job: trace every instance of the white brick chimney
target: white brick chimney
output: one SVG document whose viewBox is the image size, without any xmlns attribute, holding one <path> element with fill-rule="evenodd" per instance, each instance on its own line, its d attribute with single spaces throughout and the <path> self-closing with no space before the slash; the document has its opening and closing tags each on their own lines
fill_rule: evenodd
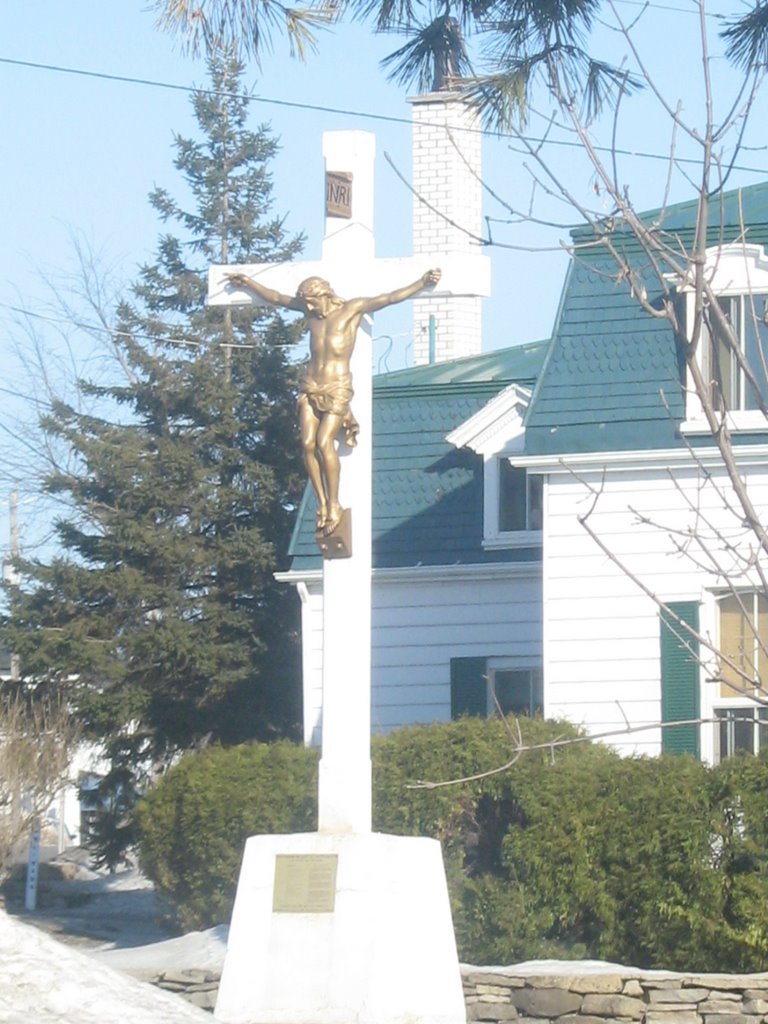
<svg viewBox="0 0 768 1024">
<path fill-rule="evenodd" d="M 480 254 L 483 250 L 476 240 L 482 233 L 481 135 L 476 113 L 456 92 L 434 92 L 409 99 L 412 109 L 413 256 L 438 252 L 459 256 Z M 482 346 L 482 299 L 475 295 L 454 295 L 443 297 L 418 297 L 413 301 L 414 319 L 414 364 L 421 365 L 480 353 Z M 430 333 L 430 316 L 434 317 L 433 329 Z"/>
</svg>

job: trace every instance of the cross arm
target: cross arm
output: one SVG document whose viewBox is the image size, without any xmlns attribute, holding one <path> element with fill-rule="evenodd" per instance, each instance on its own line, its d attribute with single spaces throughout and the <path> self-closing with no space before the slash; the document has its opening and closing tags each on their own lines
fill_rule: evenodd
<svg viewBox="0 0 768 1024">
<path fill-rule="evenodd" d="M 297 311 L 302 311 L 302 305 L 295 296 L 284 294 L 242 272 L 235 271 L 225 274 L 226 281 L 231 286 L 251 292 L 260 300 L 270 305 L 280 306 Z"/>
<path fill-rule="evenodd" d="M 307 277 L 320 274 L 320 262 L 216 265 L 208 268 L 208 305 L 232 306 L 253 304 L 260 305 L 280 304 L 292 308 L 289 304 L 293 299 L 299 283 Z M 251 282 L 249 287 L 241 282 L 246 279 Z"/>
<path fill-rule="evenodd" d="M 226 275 L 241 273 L 260 283 L 264 289 L 271 289 L 287 297 L 295 292 L 299 284 L 309 276 L 319 276 L 328 280 L 337 294 L 344 298 L 363 296 L 376 296 L 386 290 L 395 291 L 402 286 L 402 280 L 413 280 L 432 267 L 441 269 L 441 279 L 435 288 L 429 291 L 429 296 L 471 295 L 490 296 L 490 258 L 484 255 L 425 254 L 407 258 L 383 258 L 361 261 L 349 259 L 342 261 L 307 261 L 273 264 L 218 265 L 209 268 L 209 305 L 226 305 L 268 304 L 251 291 L 234 283 Z"/>
<path fill-rule="evenodd" d="M 359 300 L 362 310 L 367 313 L 372 313 L 388 306 L 402 302 L 418 294 L 426 289 L 437 285 L 441 277 L 441 270 L 433 269 L 426 272 L 413 283 L 373 297 L 364 297 Z"/>
</svg>

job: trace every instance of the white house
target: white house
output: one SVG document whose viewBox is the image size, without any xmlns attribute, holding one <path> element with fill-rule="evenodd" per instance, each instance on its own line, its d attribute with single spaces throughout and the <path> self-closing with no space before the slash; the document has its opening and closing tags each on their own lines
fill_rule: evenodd
<svg viewBox="0 0 768 1024">
<path fill-rule="evenodd" d="M 616 266 L 608 255 L 597 252 L 571 267 L 551 348 L 526 420 L 524 455 L 516 464 L 543 477 L 544 504 L 542 550 L 544 708 L 547 714 L 584 722 L 592 732 L 683 719 L 715 719 L 676 729 L 653 729 L 615 741 L 623 748 L 687 750 L 711 761 L 743 748 L 756 751 L 765 743 L 764 710 L 753 701 L 759 675 L 765 680 L 766 609 L 765 563 L 740 509 L 667 322 L 644 314 L 626 285 L 615 285 Z M 750 366 L 763 397 L 767 394 L 765 301 L 768 294 L 768 186 L 764 184 L 713 199 L 707 273 L 721 305 L 740 335 L 743 364 L 714 337 L 705 338 L 698 355 L 705 379 L 718 389 L 728 410 L 735 464 L 761 520 L 768 523 L 768 422 L 743 367 Z M 662 221 L 663 230 L 689 248 L 695 220 L 695 203 L 669 208 Z M 629 242 L 626 250 L 644 279 L 652 304 L 662 290 Z M 685 281 L 677 281 L 678 301 L 691 320 L 692 299 Z M 673 622 L 675 615 L 692 626 L 699 638 Z"/>
<path fill-rule="evenodd" d="M 616 265 L 603 249 L 585 249 L 570 268 L 552 341 L 378 377 L 374 386 L 373 728 L 447 719 L 461 713 L 488 714 L 495 693 L 503 708 L 567 717 L 597 734 L 646 727 L 610 740 L 624 750 L 689 751 L 711 761 L 741 748 L 756 750 L 768 739 L 766 711 L 753 700 L 768 648 L 768 600 L 759 585 L 765 557 L 756 554 L 749 569 L 739 556 L 756 545 L 732 499 L 725 471 L 686 377 L 685 362 L 666 321 L 644 313 L 626 284 L 616 285 Z M 718 199 L 709 270 L 722 307 L 741 332 L 743 362 L 725 355 L 716 337 L 700 347 L 705 378 L 716 382 L 728 408 L 736 463 L 757 511 L 768 523 L 768 425 L 746 365 L 764 382 L 765 303 L 768 293 L 768 184 Z M 290 581 L 298 585 L 303 602 L 305 738 L 315 743 L 319 726 L 321 572 L 311 536 L 311 509 L 306 507 L 296 528 Z M 693 233 L 695 205 L 683 204 L 665 211 L 661 228 L 687 246 Z M 654 303 L 661 291 L 629 236 L 621 242 Z M 684 281 L 674 282 L 681 307 L 691 301 Z M 701 723 L 662 729 L 659 723 L 697 720 Z"/>
</svg>

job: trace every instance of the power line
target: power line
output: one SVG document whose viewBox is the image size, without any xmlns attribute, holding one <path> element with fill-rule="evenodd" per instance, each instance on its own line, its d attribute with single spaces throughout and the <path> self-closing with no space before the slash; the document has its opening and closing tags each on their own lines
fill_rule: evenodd
<svg viewBox="0 0 768 1024">
<path fill-rule="evenodd" d="M 664 4 L 656 2 L 648 2 L 648 0 L 618 0 L 622 5 L 653 9 L 674 13 L 680 13 L 698 17 L 696 9 L 688 8 L 677 7 L 670 4 Z M 721 15 L 715 13 L 710 11 L 706 11 L 705 16 L 711 19 L 720 19 Z"/>
<path fill-rule="evenodd" d="M 688 158 L 677 156 L 671 157 L 669 153 L 665 154 L 658 154 L 641 151 L 629 150 L 606 146 L 593 145 L 591 148 L 596 152 L 647 160 L 662 161 L 676 165 L 686 165 L 701 166 L 701 161 L 694 158 Z M 582 149 L 582 145 L 577 142 L 547 138 L 546 140 L 533 139 L 529 141 L 533 147 L 542 142 L 555 147 Z M 743 171 L 741 172 L 766 175 L 766 167 L 751 167 L 734 163 L 732 170 Z M 530 155 L 530 150 L 517 147 L 510 142 L 509 150 L 521 155 Z M 763 151 L 768 147 L 740 147 L 754 151 Z"/>
<path fill-rule="evenodd" d="M 64 316 L 56 317 L 48 314 L 44 314 L 22 307 L 0 301 L 0 307 L 23 316 L 58 324 L 65 324 L 89 332 L 115 337 L 135 339 L 168 345 L 175 345 L 199 348 L 203 347 L 204 343 L 190 339 L 168 337 L 160 339 L 152 335 L 136 331 L 127 331 L 87 322 Z M 226 349 L 254 349 L 259 347 L 251 344 L 220 342 L 218 347 Z M 166 330 L 171 331 L 178 329 L 179 325 L 160 321 L 158 325 Z M 271 343 L 276 347 L 296 347 L 302 343 L 298 342 L 283 342 Z"/>
<path fill-rule="evenodd" d="M 0 64 L 54 72 L 82 77 L 188 93 L 199 93 L 210 96 L 225 95 L 234 95 L 259 103 L 285 108 L 303 110 L 398 124 L 410 127 L 413 123 L 409 118 L 393 115 L 271 98 L 248 92 L 235 93 L 130 76 L 119 75 L 51 64 L 0 57 Z M 641 159 L 668 160 L 670 155 L 595 146 L 596 151 Z M 454 126 L 456 130 L 466 133 L 475 133 L 490 138 L 506 138 L 511 140 L 522 137 L 522 133 L 498 132 L 489 129 Z M 563 148 L 582 149 L 581 144 L 577 141 L 525 137 L 532 146 L 551 145 Z M 734 165 L 733 169 L 747 173 L 766 174 L 765 168 Z M 701 162 L 692 158 L 677 157 L 675 163 L 697 165 Z M 752 152 L 767 147 L 750 147 Z M 434 124 L 438 127 L 447 127 L 443 124 Z M 623 0 L 627 4 L 633 0 Z"/>
<path fill-rule="evenodd" d="M 241 96 L 250 100 L 266 104 L 323 113 L 328 113 L 410 125 L 410 119 L 401 116 L 378 114 L 370 112 L 283 100 L 260 96 L 250 92 L 238 93 L 210 89 L 130 76 L 126 76 L 50 64 L 0 57 L 0 63 L 38 70 L 44 70 L 96 79 L 190 93 L 199 93 L 210 96 L 223 95 Z"/>
</svg>

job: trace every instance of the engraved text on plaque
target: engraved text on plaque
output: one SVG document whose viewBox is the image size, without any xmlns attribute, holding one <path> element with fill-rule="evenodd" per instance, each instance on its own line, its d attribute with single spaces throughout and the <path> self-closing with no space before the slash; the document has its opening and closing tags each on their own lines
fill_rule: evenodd
<svg viewBox="0 0 768 1024">
<path fill-rule="evenodd" d="M 330 172 L 326 173 L 326 216 L 342 217 L 349 219 L 352 215 L 352 174 L 344 172 Z"/>
<path fill-rule="evenodd" d="M 336 878 L 338 857 L 335 853 L 328 855 L 277 855 L 275 861 L 275 872 L 273 896 L 273 911 L 279 913 L 326 913 L 333 912 L 335 908 Z"/>
</svg>

